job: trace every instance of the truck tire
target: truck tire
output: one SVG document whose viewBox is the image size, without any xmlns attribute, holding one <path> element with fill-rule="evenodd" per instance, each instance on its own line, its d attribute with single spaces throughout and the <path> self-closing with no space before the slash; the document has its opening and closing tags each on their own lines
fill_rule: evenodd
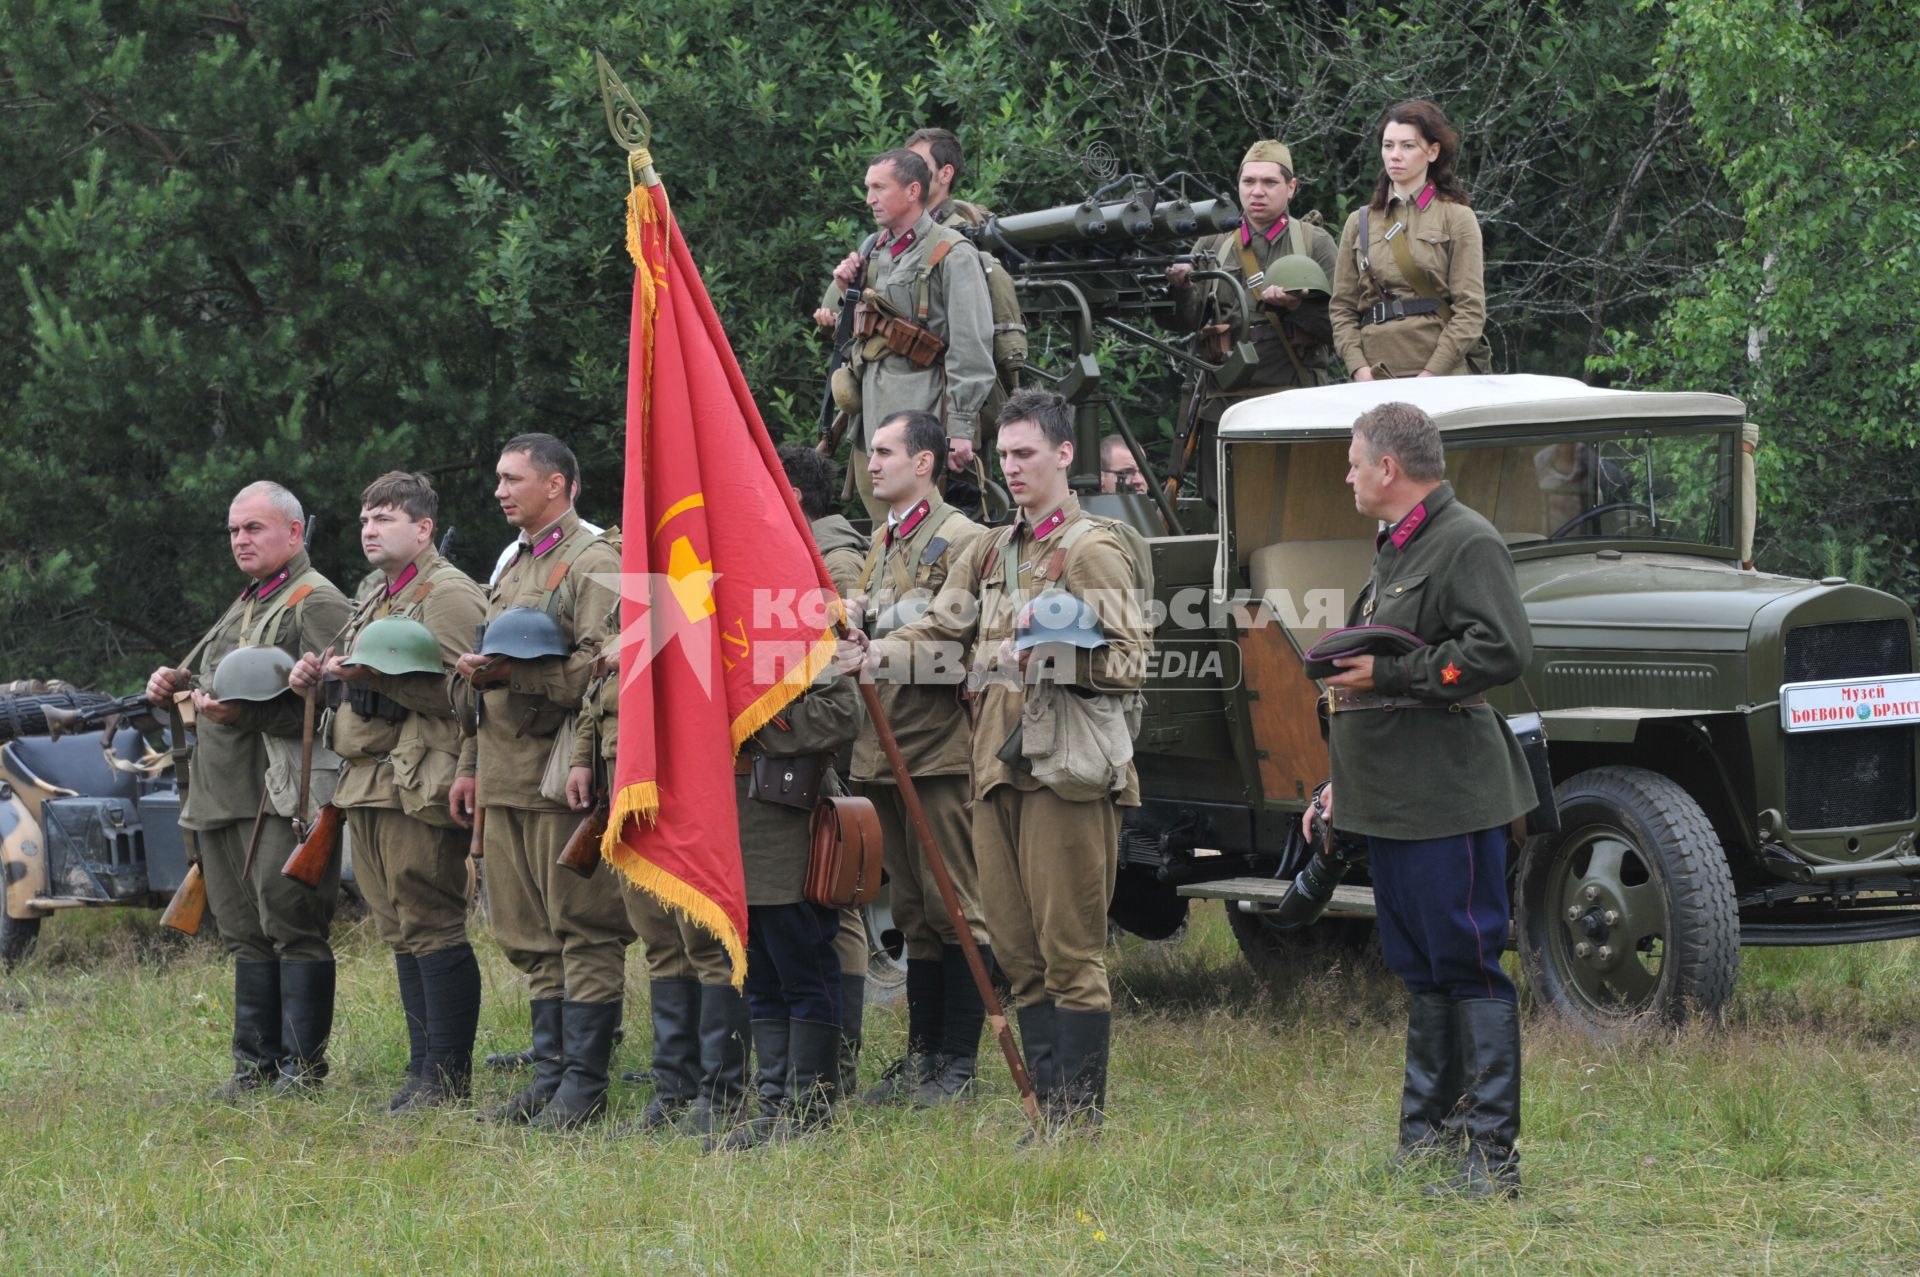
<svg viewBox="0 0 1920 1277">
<path fill-rule="evenodd" d="M 1570 777 L 1555 789 L 1562 830 L 1532 838 L 1521 848 L 1514 901 L 1522 967 L 1535 1000 L 1592 1033 L 1606 1034 L 1647 1022 L 1678 1024 L 1695 1015 L 1717 1016 L 1735 987 L 1739 958 L 1739 929 L 1731 874 L 1718 838 L 1700 806 L 1677 782 L 1647 769 L 1606 765 Z"/>
<path fill-rule="evenodd" d="M 867 973 L 866 996 L 870 1005 L 892 1005 L 904 996 L 906 972 L 904 957 L 904 942 L 894 923 L 890 905 L 891 893 L 890 886 L 883 873 L 882 885 L 874 900 L 860 909 L 870 949 Z"/>
<path fill-rule="evenodd" d="M 1245 959 L 1265 983 L 1278 986 L 1291 984 L 1343 962 L 1350 966 L 1367 954 L 1378 936 L 1373 922 L 1367 919 L 1325 918 L 1309 927 L 1285 931 L 1273 925 L 1270 914 L 1244 912 L 1237 907 L 1238 901 L 1225 901 L 1229 925 Z"/>
<path fill-rule="evenodd" d="M 22 919 L 11 917 L 0 911 L 0 969 L 10 969 L 23 959 L 36 941 L 43 919 L 37 917 Z"/>
</svg>

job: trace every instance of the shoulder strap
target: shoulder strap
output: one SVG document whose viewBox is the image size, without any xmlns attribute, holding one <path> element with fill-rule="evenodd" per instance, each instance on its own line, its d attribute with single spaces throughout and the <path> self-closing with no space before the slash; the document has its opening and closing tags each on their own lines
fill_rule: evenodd
<svg viewBox="0 0 1920 1277">
<path fill-rule="evenodd" d="M 1289 220 L 1288 233 L 1290 253 L 1294 255 L 1308 255 L 1308 248 L 1301 218 L 1292 216 Z"/>
<path fill-rule="evenodd" d="M 959 239 L 958 233 L 948 230 L 954 239 L 943 238 L 933 246 L 916 280 L 915 287 L 916 320 L 924 328 L 930 312 L 931 277 Z"/>
<path fill-rule="evenodd" d="M 297 628 L 300 608 L 322 579 L 316 570 L 310 568 L 294 581 L 285 597 L 274 601 L 243 635 L 243 641 L 252 646 L 260 645 L 262 639 L 275 628 L 280 617 L 290 609 L 294 610 Z"/>
<path fill-rule="evenodd" d="M 1370 203 L 1363 203 L 1358 210 L 1357 239 L 1356 246 L 1359 266 L 1367 277 L 1382 300 L 1390 300 L 1392 295 L 1384 286 L 1373 269 L 1370 256 Z"/>
<path fill-rule="evenodd" d="M 1397 266 L 1409 287 L 1421 297 L 1436 302 L 1438 315 L 1443 324 L 1450 322 L 1452 310 L 1433 285 L 1427 273 L 1417 266 L 1407 241 L 1410 235 L 1403 222 L 1399 222 L 1387 232 L 1386 241 L 1391 249 Z"/>
<path fill-rule="evenodd" d="M 874 535 L 856 586 L 857 592 L 865 594 L 871 584 L 875 572 L 884 554 L 885 543 L 883 531 Z"/>
<path fill-rule="evenodd" d="M 1249 294 L 1268 316 L 1276 338 L 1295 370 L 1297 384 L 1302 386 L 1311 385 L 1312 381 L 1288 337 L 1289 322 L 1278 308 L 1261 302 L 1258 294 L 1264 279 L 1264 272 L 1259 266 L 1249 245 L 1236 238 L 1243 271 L 1246 275 Z M 1296 233 L 1297 219 L 1289 225 L 1289 237 Z"/>
<path fill-rule="evenodd" d="M 548 595 L 544 608 L 548 615 L 557 618 L 559 613 L 562 586 L 577 559 L 591 546 L 600 542 L 601 536 L 597 534 L 581 539 L 574 544 L 563 548 L 558 559 L 554 564 L 543 586 Z"/>
</svg>

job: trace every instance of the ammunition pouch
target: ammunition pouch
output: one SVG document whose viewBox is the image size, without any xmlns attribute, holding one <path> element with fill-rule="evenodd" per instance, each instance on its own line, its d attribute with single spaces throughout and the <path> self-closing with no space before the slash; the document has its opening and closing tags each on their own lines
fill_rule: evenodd
<svg viewBox="0 0 1920 1277">
<path fill-rule="evenodd" d="M 322 705 L 325 709 L 336 710 L 345 702 L 348 684 L 329 675 L 323 679 L 321 686 Z"/>
<path fill-rule="evenodd" d="M 751 759 L 748 796 L 755 800 L 811 813 L 818 804 L 828 770 L 829 757 L 821 753 L 777 758 L 757 753 Z"/>
<path fill-rule="evenodd" d="M 833 370 L 830 380 L 830 388 L 833 401 L 838 411 L 852 416 L 860 411 L 862 403 L 862 393 L 860 377 L 849 365 L 843 363 Z"/>
<path fill-rule="evenodd" d="M 341 683 L 337 685 L 345 688 L 345 700 L 354 712 L 365 718 L 392 724 L 401 723 L 408 715 L 409 711 L 398 702 L 366 685 Z"/>
<path fill-rule="evenodd" d="M 867 302 L 860 302 L 855 309 L 855 335 L 862 340 L 877 338 L 890 353 L 904 357 L 918 368 L 932 367 L 943 356 L 946 343 L 926 328 L 899 317 L 883 314 L 879 307 Z"/>
<path fill-rule="evenodd" d="M 1216 323 L 1204 326 L 1199 331 L 1196 341 L 1196 353 L 1213 361 L 1224 361 L 1233 351 L 1232 325 L 1228 323 Z"/>
</svg>

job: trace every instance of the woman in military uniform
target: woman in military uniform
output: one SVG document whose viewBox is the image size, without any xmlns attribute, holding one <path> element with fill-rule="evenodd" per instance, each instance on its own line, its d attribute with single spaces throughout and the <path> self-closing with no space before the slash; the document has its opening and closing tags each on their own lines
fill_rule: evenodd
<svg viewBox="0 0 1920 1277">
<path fill-rule="evenodd" d="M 1378 132 L 1383 166 L 1369 204 L 1350 214 L 1341 234 L 1330 308 L 1335 348 L 1357 382 L 1378 378 L 1463 374 L 1490 371 L 1490 351 L 1485 340 L 1484 262 L 1480 227 L 1454 170 L 1459 137 L 1436 104 L 1409 100 L 1387 110 Z"/>
</svg>

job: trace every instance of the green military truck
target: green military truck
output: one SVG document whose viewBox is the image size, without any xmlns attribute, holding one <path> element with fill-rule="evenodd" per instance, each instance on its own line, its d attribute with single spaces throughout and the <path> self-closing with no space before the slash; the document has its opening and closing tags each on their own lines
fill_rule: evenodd
<svg viewBox="0 0 1920 1277">
<path fill-rule="evenodd" d="M 1357 515 L 1344 479 L 1351 422 L 1379 402 L 1414 402 L 1441 426 L 1454 490 L 1506 536 L 1533 629 L 1534 657 L 1523 678 L 1492 698 L 1507 715 L 1538 711 L 1546 724 L 1561 830 L 1528 838 L 1512 862 L 1515 942 L 1534 997 L 1593 1027 L 1715 1011 L 1732 994 L 1742 945 L 1817 945 L 1920 936 L 1920 852 L 1916 838 L 1916 745 L 1920 714 L 1913 611 L 1899 599 L 1835 578 L 1811 582 L 1753 567 L 1755 432 L 1739 400 L 1717 394 L 1622 392 L 1544 376 L 1479 376 L 1326 386 L 1244 401 L 1225 414 L 1218 444 L 1223 487 L 1218 535 L 1153 538 L 1158 652 L 1136 753 L 1145 801 L 1125 822 L 1114 919 L 1147 935 L 1170 933 L 1193 897 L 1223 899 L 1241 948 L 1256 967 L 1367 941 L 1372 901 L 1360 866 L 1315 926 L 1283 930 L 1274 909 L 1310 853 L 1296 831 L 1308 795 L 1329 770 L 1315 705 L 1322 689 L 1305 675 L 1300 653 L 1345 617 L 1348 597 L 1365 582 L 1378 525 Z M 1090 506 L 1141 516 L 1141 498 L 1092 497 Z M 1418 758 L 1391 758 L 1381 765 L 1415 770 Z"/>
</svg>

